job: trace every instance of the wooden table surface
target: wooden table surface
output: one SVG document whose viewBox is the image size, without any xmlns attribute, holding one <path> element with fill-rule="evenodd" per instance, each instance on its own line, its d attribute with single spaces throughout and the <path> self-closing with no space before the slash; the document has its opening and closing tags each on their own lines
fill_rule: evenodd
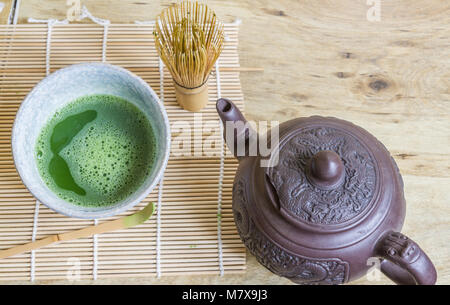
<svg viewBox="0 0 450 305">
<path fill-rule="evenodd" d="M 295 117 L 315 115 L 334 116 L 351 121 L 372 133 L 385 144 L 397 162 L 404 179 L 407 213 L 403 232 L 414 239 L 428 254 L 437 267 L 439 284 L 450 284 L 450 45 L 450 2 L 445 0 L 374 0 L 380 3 L 380 21 L 368 21 L 367 12 L 371 7 L 366 0 L 281 0 L 277 1 L 261 0 L 206 1 L 223 21 L 229 22 L 237 18 L 242 20 L 239 51 L 241 66 L 263 68 L 265 72 L 242 72 L 241 77 L 248 119 L 257 120 L 273 120 L 284 121 Z M 248 270 L 244 275 L 163 277 L 158 280 L 152 278 L 100 280 L 94 283 L 227 284 L 289 284 L 290 281 L 277 277 L 262 267 L 248 254 Z M 117 23 L 131 23 L 137 20 L 153 20 L 159 11 L 174 1 L 130 0 L 81 0 L 93 15 Z M 22 0 L 17 11 L 19 23 L 26 23 L 28 17 L 65 19 L 68 7 L 64 0 Z M 0 15 L 0 23 L 8 23 L 9 10 L 14 0 L 1 0 L 5 5 Z M 379 281 L 369 281 L 365 276 L 354 284 L 392 284 L 381 274 Z"/>
</svg>

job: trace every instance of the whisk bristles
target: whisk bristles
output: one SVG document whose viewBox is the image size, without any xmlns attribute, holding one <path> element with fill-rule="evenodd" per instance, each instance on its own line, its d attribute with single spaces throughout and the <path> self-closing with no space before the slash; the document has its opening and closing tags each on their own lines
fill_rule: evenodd
<svg viewBox="0 0 450 305">
<path fill-rule="evenodd" d="M 205 4 L 187 0 L 174 4 L 163 10 L 156 20 L 154 35 L 156 47 L 162 60 L 167 67 L 176 83 L 181 86 L 188 88 L 194 88 L 202 85 L 207 79 L 223 48 L 224 37 L 223 24 L 219 22 L 214 12 Z"/>
</svg>

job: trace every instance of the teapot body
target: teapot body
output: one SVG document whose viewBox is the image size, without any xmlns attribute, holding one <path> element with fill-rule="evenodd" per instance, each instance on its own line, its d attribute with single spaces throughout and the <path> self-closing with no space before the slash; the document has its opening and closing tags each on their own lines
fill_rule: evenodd
<svg viewBox="0 0 450 305">
<path fill-rule="evenodd" d="M 360 240 L 356 241 L 364 232 L 345 231 L 338 234 L 355 234 L 354 243 L 323 248 L 320 244 L 320 239 L 334 238 L 336 232 L 330 235 L 307 231 L 304 241 L 308 240 L 312 245 L 317 244 L 316 248 L 293 243 L 284 237 L 276 242 L 270 235 L 276 235 L 273 231 L 267 232 L 267 222 L 258 218 L 258 209 L 262 208 L 258 203 L 264 202 L 272 195 L 266 187 L 257 187 L 265 181 L 255 181 L 254 171 L 259 167 L 257 157 L 248 157 L 240 162 L 233 185 L 233 197 L 232 208 L 237 229 L 241 239 L 251 254 L 255 256 L 258 262 L 277 275 L 285 277 L 298 284 L 341 284 L 355 280 L 367 274 L 368 270 L 375 265 L 379 267 L 380 261 L 376 256 L 375 246 L 382 236 L 391 231 L 400 231 L 405 217 L 405 201 L 402 195 L 395 200 L 395 213 L 389 213 L 375 230 Z M 291 231 L 292 235 L 297 234 L 298 228 Z M 273 207 L 267 206 L 268 211 Z M 276 215 L 277 211 L 271 211 Z"/>
<path fill-rule="evenodd" d="M 342 284 L 364 276 L 372 266 L 379 266 L 381 271 L 395 282 L 401 284 L 434 284 L 436 280 L 436 270 L 428 257 L 416 243 L 399 232 L 404 222 L 406 205 L 403 190 L 403 183 L 398 167 L 385 146 L 366 130 L 349 122 L 335 118 L 315 116 L 290 120 L 279 125 L 279 134 L 276 140 L 270 131 L 265 136 L 272 149 L 268 157 L 250 146 L 260 140 L 254 141 L 254 132 L 248 124 L 227 124 L 246 121 L 239 109 L 230 100 L 218 99 L 216 108 L 225 126 L 224 137 L 230 149 L 240 161 L 233 185 L 233 213 L 238 232 L 245 245 L 261 264 L 273 272 L 300 284 Z M 241 150 L 237 149 L 239 142 L 243 143 Z"/>
</svg>

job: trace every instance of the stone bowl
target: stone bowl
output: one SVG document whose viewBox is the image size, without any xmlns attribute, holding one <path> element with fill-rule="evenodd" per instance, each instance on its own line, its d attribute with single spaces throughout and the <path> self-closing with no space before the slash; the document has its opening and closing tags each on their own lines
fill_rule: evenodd
<svg viewBox="0 0 450 305">
<path fill-rule="evenodd" d="M 24 184 L 37 200 L 57 212 L 74 218 L 94 219 L 112 216 L 132 208 L 146 197 L 160 180 L 167 165 L 170 149 L 170 128 L 168 118 L 163 105 L 153 90 L 144 80 L 125 69 L 113 65 L 102 63 L 84 63 L 69 66 L 53 73 L 38 83 L 23 101 L 17 113 L 12 130 L 12 150 L 15 166 Z M 84 207 L 75 205 L 60 198 L 49 189 L 41 177 L 36 163 L 35 148 L 36 142 L 41 130 L 56 111 L 77 98 L 94 94 L 105 94 L 117 96 L 125 99 L 137 106 L 147 117 L 154 131 L 156 139 L 156 155 L 152 170 L 140 187 L 127 198 L 113 205 L 104 207 Z"/>
</svg>

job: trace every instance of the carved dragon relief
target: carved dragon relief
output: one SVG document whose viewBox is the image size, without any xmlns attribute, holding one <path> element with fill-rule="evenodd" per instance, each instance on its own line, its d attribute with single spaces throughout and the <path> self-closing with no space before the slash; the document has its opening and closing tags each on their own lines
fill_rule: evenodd
<svg viewBox="0 0 450 305">
<path fill-rule="evenodd" d="M 292 214 L 305 222 L 317 224 L 337 224 L 351 219 L 362 212 L 369 204 L 374 194 L 376 186 L 376 163 L 363 145 L 354 138 L 341 130 L 329 127 L 309 128 L 300 131 L 284 145 L 280 152 L 280 164 L 268 170 L 269 179 L 277 192 L 281 205 Z M 316 153 L 323 150 L 330 150 L 336 152 L 341 158 L 345 168 L 345 182 L 340 186 L 331 190 L 322 190 L 309 183 L 305 174 L 308 160 Z"/>
<path fill-rule="evenodd" d="M 417 244 L 406 236 L 398 232 L 389 232 L 379 245 L 379 251 L 384 257 L 388 257 L 399 265 L 405 268 L 412 264 L 418 260 L 421 254 L 420 248 Z"/>
<path fill-rule="evenodd" d="M 323 260 L 311 259 L 292 254 L 282 249 L 267 238 L 255 225 L 249 215 L 247 209 L 247 200 L 245 183 L 241 178 L 234 183 L 233 190 L 233 211 L 237 229 L 242 240 L 251 253 L 256 257 L 259 262 L 271 271 L 278 275 L 286 277 L 295 282 L 301 284 L 343 284 L 347 279 L 349 268 L 348 263 L 336 258 L 324 259 Z"/>
</svg>

